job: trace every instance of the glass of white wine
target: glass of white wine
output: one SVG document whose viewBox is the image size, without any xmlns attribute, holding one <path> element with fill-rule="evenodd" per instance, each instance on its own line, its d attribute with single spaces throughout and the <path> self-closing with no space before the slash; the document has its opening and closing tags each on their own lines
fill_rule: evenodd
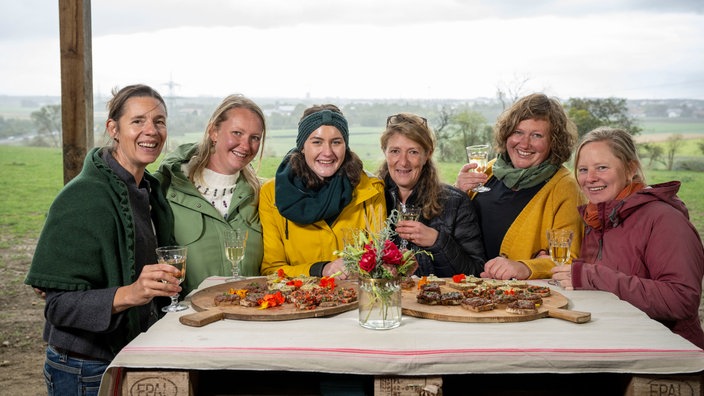
<svg viewBox="0 0 704 396">
<path fill-rule="evenodd" d="M 570 258 L 570 249 L 574 233 L 572 230 L 566 229 L 550 229 L 546 231 L 547 235 L 549 255 L 556 266 L 567 264 Z M 550 280 L 549 283 L 553 285 L 559 285 L 558 281 Z"/>
<path fill-rule="evenodd" d="M 422 208 L 411 205 L 407 205 L 401 202 L 400 201 L 397 207 L 398 215 L 398 220 L 401 221 L 407 220 L 414 221 L 418 221 L 420 217 L 421 209 Z M 400 249 L 406 249 L 409 242 L 405 239 L 401 239 L 401 244 Z"/>
<path fill-rule="evenodd" d="M 487 165 L 488 161 L 489 149 L 489 145 L 485 144 L 481 145 L 474 145 L 466 147 L 466 150 L 468 158 L 468 162 L 471 163 L 477 164 L 477 166 L 473 171 L 478 173 L 485 172 Z M 472 191 L 480 193 L 490 191 L 492 188 L 487 187 L 480 183 L 477 187 L 475 187 Z"/>
<path fill-rule="evenodd" d="M 244 279 L 240 274 L 240 263 L 244 256 L 246 246 L 247 232 L 239 229 L 235 229 L 233 230 L 226 230 L 224 234 L 224 245 L 226 257 L 231 264 L 232 277 L 227 279 L 229 281 L 235 281 Z"/>
<path fill-rule="evenodd" d="M 185 280 L 186 270 L 187 247 L 181 246 L 166 246 L 156 248 L 157 259 L 160 264 L 168 264 L 173 266 L 179 270 L 178 279 L 180 284 Z M 171 304 L 162 308 L 162 312 L 176 312 L 184 310 L 188 308 L 188 306 L 178 302 L 179 292 L 171 297 Z"/>
</svg>

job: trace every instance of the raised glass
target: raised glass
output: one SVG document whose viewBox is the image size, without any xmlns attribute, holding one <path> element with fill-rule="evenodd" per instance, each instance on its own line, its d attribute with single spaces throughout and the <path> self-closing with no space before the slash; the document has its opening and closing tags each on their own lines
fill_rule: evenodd
<svg viewBox="0 0 704 396">
<path fill-rule="evenodd" d="M 166 246 L 156 248 L 157 259 L 160 264 L 167 264 L 173 266 L 179 270 L 178 279 L 180 284 L 185 280 L 186 270 L 187 248 L 183 246 Z M 179 293 L 177 293 L 171 297 L 171 304 L 162 308 L 162 312 L 176 312 L 184 310 L 188 308 L 188 306 L 178 302 Z"/>
<path fill-rule="evenodd" d="M 477 173 L 485 172 L 487 167 L 489 151 L 489 145 L 484 144 L 482 145 L 474 145 L 466 147 L 467 154 L 469 163 L 477 164 L 477 167 L 473 169 L 473 172 L 479 172 Z M 492 190 L 480 183 L 477 187 L 471 190 L 479 193 Z"/>
</svg>

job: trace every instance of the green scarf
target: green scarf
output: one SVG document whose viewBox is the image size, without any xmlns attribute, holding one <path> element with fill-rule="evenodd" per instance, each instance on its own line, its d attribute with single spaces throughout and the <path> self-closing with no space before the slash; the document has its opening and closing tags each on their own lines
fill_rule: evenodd
<svg viewBox="0 0 704 396">
<path fill-rule="evenodd" d="M 492 168 L 493 175 L 503 182 L 509 188 L 516 191 L 533 187 L 542 183 L 550 179 L 558 170 L 560 166 L 544 162 L 537 166 L 523 169 L 514 168 L 508 156 L 504 153 L 500 153 Z"/>
<path fill-rule="evenodd" d="M 299 177 L 292 172 L 289 155 L 287 155 L 282 162 L 277 170 L 275 178 L 275 202 L 279 212 L 282 216 L 298 224 L 311 224 L 324 219 L 330 224 L 352 200 L 353 187 L 349 180 L 343 172 L 338 172 L 327 181 L 320 190 L 314 191 L 307 188 Z"/>
</svg>

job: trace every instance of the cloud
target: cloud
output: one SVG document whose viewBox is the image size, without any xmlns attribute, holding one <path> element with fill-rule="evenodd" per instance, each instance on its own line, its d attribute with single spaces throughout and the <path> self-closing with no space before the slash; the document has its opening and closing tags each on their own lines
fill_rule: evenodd
<svg viewBox="0 0 704 396">
<path fill-rule="evenodd" d="M 524 0 L 351 0 L 205 0 L 101 0 L 92 2 L 92 29 L 94 36 L 125 34 L 183 27 L 250 27 L 260 29 L 305 25 L 331 25 L 344 24 L 382 26 L 394 26 L 423 23 L 469 21 L 494 18 L 509 19 L 545 15 L 560 17 L 575 17 L 639 11 L 658 13 L 704 13 L 704 3 L 700 0 L 629 0 L 623 1 L 601 0 L 555 0 L 536 2 L 528 2 Z M 59 29 L 58 14 L 58 3 L 45 0 L 24 0 L 20 1 L 4 1 L 0 7 L 0 40 L 22 37 L 45 37 L 58 36 Z"/>
<path fill-rule="evenodd" d="M 497 87 L 517 79 L 527 79 L 526 90 L 541 90 L 556 96 L 704 97 L 704 42 L 704 17 L 701 1 L 560 1 L 526 2 L 522 1 L 400 0 L 337 0 L 333 2 L 317 0 L 219 0 L 197 1 L 173 0 L 103 0 L 92 3 L 94 89 L 105 94 L 113 87 L 141 81 L 164 91 L 172 78 L 177 83 L 176 94 L 222 96 L 236 91 L 252 96 L 313 96 L 371 98 L 468 98 L 494 95 Z M 0 15 L 0 53 L 11 55 L 0 58 L 0 74 L 14 77 L 0 80 L 0 94 L 56 94 L 60 92 L 58 42 L 58 7 L 48 7 L 46 0 L 29 0 L 3 3 Z M 54 12 L 52 19 L 41 16 Z"/>
</svg>

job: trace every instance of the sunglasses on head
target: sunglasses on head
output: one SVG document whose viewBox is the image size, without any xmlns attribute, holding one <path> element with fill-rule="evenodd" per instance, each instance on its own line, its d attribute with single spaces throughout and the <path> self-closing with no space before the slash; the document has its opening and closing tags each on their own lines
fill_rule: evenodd
<svg viewBox="0 0 704 396">
<path fill-rule="evenodd" d="M 386 126 L 388 127 L 389 125 L 402 122 L 409 122 L 419 124 L 427 128 L 427 119 L 423 117 L 417 116 L 409 116 L 402 114 L 395 114 L 397 115 L 392 115 L 387 118 Z"/>
</svg>

